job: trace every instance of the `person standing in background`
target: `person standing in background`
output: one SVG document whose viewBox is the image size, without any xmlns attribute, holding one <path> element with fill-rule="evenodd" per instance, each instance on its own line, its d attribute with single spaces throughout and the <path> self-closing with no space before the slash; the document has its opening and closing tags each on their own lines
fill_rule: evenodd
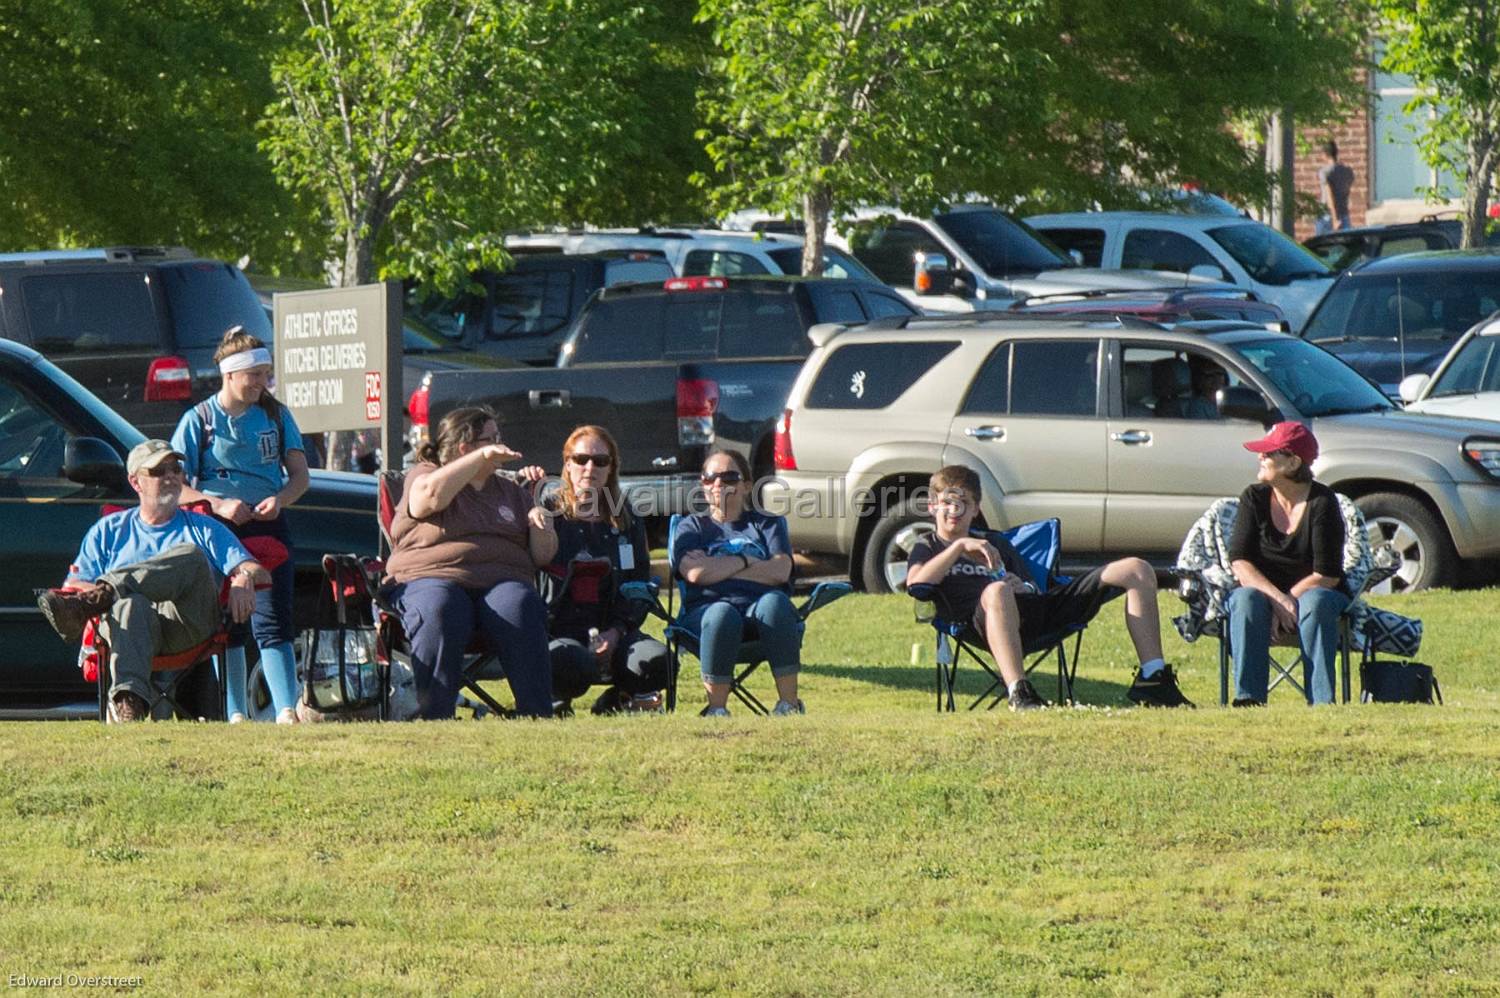
<svg viewBox="0 0 1500 998">
<path fill-rule="evenodd" d="M 1316 234 L 1320 235 L 1335 230 L 1344 230 L 1351 227 L 1349 208 L 1349 196 L 1355 177 L 1353 169 L 1339 160 L 1338 144 L 1330 139 L 1322 145 L 1323 164 L 1318 171 L 1320 198 L 1326 213 L 1316 222 Z"/>
</svg>

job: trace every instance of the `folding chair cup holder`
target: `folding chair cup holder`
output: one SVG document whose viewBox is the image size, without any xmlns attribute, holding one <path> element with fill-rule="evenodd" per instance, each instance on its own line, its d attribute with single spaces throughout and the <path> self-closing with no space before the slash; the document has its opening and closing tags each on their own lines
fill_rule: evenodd
<svg viewBox="0 0 1500 998">
<path fill-rule="evenodd" d="M 677 574 L 677 566 L 670 556 L 675 549 L 675 539 L 683 517 L 674 514 L 669 521 L 667 603 L 663 605 L 657 583 L 629 582 L 620 587 L 621 597 L 643 604 L 649 613 L 664 621 L 664 635 L 669 657 L 669 680 L 666 695 L 666 710 L 675 712 L 682 652 L 686 652 L 695 658 L 699 657 L 698 634 L 680 624 L 681 611 L 674 611 L 674 602 L 680 602 L 685 608 L 687 600 L 687 583 Z M 745 684 L 765 660 L 759 640 L 752 638 L 741 643 L 731 684 L 731 694 L 754 714 L 765 715 L 770 711 Z M 851 592 L 853 587 L 847 582 L 824 582 L 816 585 L 806 599 L 795 607 L 798 619 L 799 634 L 804 633 L 807 619 L 812 614 Z"/>
<path fill-rule="evenodd" d="M 1354 652 L 1358 648 L 1362 688 L 1366 666 L 1382 652 L 1406 659 L 1414 658 L 1421 645 L 1422 621 L 1366 605 L 1364 596 L 1396 573 L 1400 559 L 1384 544 L 1379 550 L 1372 548 L 1363 514 L 1347 496 L 1336 495 L 1345 527 L 1344 573 L 1355 596 L 1340 616 L 1338 650 L 1335 665 L 1339 672 L 1337 693 L 1345 704 L 1351 701 Z M 1238 497 L 1216 499 L 1188 532 L 1171 573 L 1179 579 L 1178 593 L 1188 610 L 1173 621 L 1185 640 L 1192 641 L 1203 635 L 1218 639 L 1220 705 L 1228 705 L 1233 655 L 1228 626 L 1228 596 L 1235 586 L 1226 546 L 1238 508 Z M 1273 647 L 1294 649 L 1296 653 L 1286 665 L 1272 654 L 1268 695 L 1285 682 L 1307 700 L 1309 694 L 1294 673 L 1305 664 L 1299 643 L 1285 640 Z"/>
<path fill-rule="evenodd" d="M 984 647 L 984 640 L 968 619 L 962 619 L 947 607 L 936 584 L 908 586 L 908 594 L 917 601 L 915 613 L 917 622 L 930 624 L 937 633 L 935 654 L 936 704 L 937 711 L 955 711 L 955 693 L 958 665 L 965 654 L 990 678 L 987 686 L 968 706 L 972 711 L 988 700 L 990 710 L 1006 698 L 1008 691 L 1003 677 L 975 646 Z M 1056 517 L 1022 524 L 1004 531 L 973 530 L 970 534 L 983 538 L 1000 537 L 1009 542 L 1023 559 L 1034 578 L 1062 583 L 1068 580 L 1055 574 L 1061 547 L 1061 523 Z M 1085 624 L 1076 624 L 1033 640 L 1022 647 L 1028 677 L 1049 659 L 1055 659 L 1058 701 L 1071 705 L 1076 702 L 1074 685 Z M 1072 651 L 1069 655 L 1068 641 L 1072 638 Z"/>
</svg>

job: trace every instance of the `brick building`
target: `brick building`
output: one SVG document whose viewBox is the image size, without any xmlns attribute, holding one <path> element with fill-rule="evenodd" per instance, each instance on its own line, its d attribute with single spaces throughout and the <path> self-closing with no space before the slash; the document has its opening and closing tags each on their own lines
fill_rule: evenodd
<svg viewBox="0 0 1500 998">
<path fill-rule="evenodd" d="M 1337 127 L 1299 130 L 1294 176 L 1297 193 L 1320 198 L 1317 171 L 1322 164 L 1321 145 L 1330 137 L 1339 145 L 1340 161 L 1353 168 L 1356 177 L 1350 193 L 1350 222 L 1355 226 L 1413 221 L 1427 214 L 1460 208 L 1458 177 L 1432 171 L 1420 157 L 1412 137 L 1423 127 L 1422 112 L 1408 113 L 1402 109 L 1415 92 L 1408 78 L 1377 72 L 1369 75 L 1367 103 Z M 1303 240 L 1314 233 L 1314 217 L 1298 218 L 1295 237 Z M 1445 204 L 1426 200 L 1421 188 L 1440 186 L 1449 197 Z"/>
</svg>

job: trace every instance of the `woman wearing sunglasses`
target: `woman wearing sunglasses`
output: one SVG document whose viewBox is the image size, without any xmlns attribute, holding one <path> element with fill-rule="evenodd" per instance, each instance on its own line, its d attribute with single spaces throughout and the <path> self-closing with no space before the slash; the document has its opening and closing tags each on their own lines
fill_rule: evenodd
<svg viewBox="0 0 1500 998">
<path fill-rule="evenodd" d="M 1318 444 L 1312 432 L 1300 422 L 1277 423 L 1265 437 L 1242 446 L 1259 455 L 1257 481 L 1242 492 L 1229 546 L 1230 563 L 1238 586 L 1228 598 L 1230 643 L 1235 663 L 1235 706 L 1264 705 L 1269 689 L 1269 644 L 1283 640 L 1298 643 L 1304 660 L 1304 688 L 1311 704 L 1334 702 L 1334 660 L 1338 647 L 1338 619 L 1352 599 L 1344 586 L 1343 557 L 1345 527 L 1335 492 L 1314 480 L 1311 466 L 1318 454 Z"/>
<path fill-rule="evenodd" d="M 805 713 L 798 692 L 801 635 L 798 618 L 789 597 L 793 563 L 785 518 L 750 509 L 752 484 L 749 466 L 742 454 L 721 450 L 710 455 L 703 466 L 701 479 L 710 510 L 681 520 L 670 555 L 675 571 L 687 585 L 681 624 L 699 635 L 700 659 L 708 701 L 704 716 L 728 716 L 727 705 L 738 651 L 743 640 L 758 639 L 772 671 L 779 699 L 772 713 L 780 715 Z"/>
<path fill-rule="evenodd" d="M 665 645 L 639 632 L 647 611 L 618 597 L 620 583 L 650 579 L 650 558 L 644 526 L 625 503 L 618 484 L 618 445 L 607 430 L 596 425 L 576 428 L 564 444 L 561 483 L 555 501 L 558 550 L 545 571 L 546 588 L 553 593 L 549 605 L 554 698 L 568 702 L 598 683 L 610 684 L 591 709 L 596 715 L 629 709 L 658 709 L 667 680 L 668 660 Z"/>
<path fill-rule="evenodd" d="M 545 606 L 535 586 L 535 571 L 552 560 L 558 542 L 549 517 L 534 504 L 531 490 L 497 473 L 502 465 L 522 457 L 502 444 L 495 415 L 483 407 L 462 407 L 449 412 L 439 423 L 436 441 L 424 444 L 416 455 L 418 463 L 407 475 L 401 502 L 392 523 L 393 551 L 386 568 L 395 584 L 390 593 L 409 641 L 421 719 L 452 719 L 462 681 L 465 652 L 476 630 L 483 635 L 489 648 L 499 655 L 520 716 L 548 717 L 553 713 Z"/>
<path fill-rule="evenodd" d="M 222 378 L 221 390 L 184 413 L 173 434 L 172 447 L 185 456 L 184 469 L 189 484 L 183 488 L 182 503 L 208 500 L 215 516 L 224 521 L 242 541 L 257 537 L 272 537 L 286 547 L 289 556 L 271 572 L 271 588 L 258 591 L 251 627 L 278 724 L 295 723 L 298 691 L 293 643 L 295 632 L 293 616 L 294 567 L 284 509 L 305 494 L 310 482 L 302 438 L 292 414 L 270 393 L 273 358 L 261 340 L 236 325 L 225 332 L 213 356 Z M 242 684 L 230 682 L 228 708 L 231 722 L 245 720 L 247 708 Z"/>
</svg>

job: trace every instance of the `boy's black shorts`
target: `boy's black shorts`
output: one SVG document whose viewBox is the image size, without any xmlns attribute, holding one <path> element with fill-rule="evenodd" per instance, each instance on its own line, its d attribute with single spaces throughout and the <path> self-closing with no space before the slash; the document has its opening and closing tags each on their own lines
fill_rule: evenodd
<svg viewBox="0 0 1500 998">
<path fill-rule="evenodd" d="M 1017 594 L 1016 599 L 1020 617 L 1020 637 L 1023 648 L 1031 649 L 1044 638 L 1058 636 L 1075 625 L 1087 625 L 1104 604 L 1124 593 L 1125 589 L 1102 583 L 1102 566 L 1042 594 Z M 976 606 L 972 618 L 974 630 L 982 637 L 984 633 L 982 606 Z"/>
</svg>

